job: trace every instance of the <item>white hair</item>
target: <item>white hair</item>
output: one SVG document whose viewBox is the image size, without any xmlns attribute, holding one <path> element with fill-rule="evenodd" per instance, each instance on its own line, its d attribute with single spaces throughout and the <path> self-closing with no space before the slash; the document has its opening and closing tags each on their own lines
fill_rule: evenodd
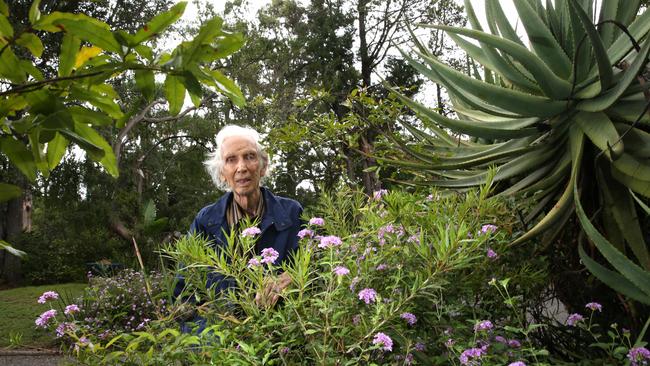
<svg viewBox="0 0 650 366">
<path fill-rule="evenodd" d="M 269 176 L 270 171 L 268 154 L 264 150 L 260 142 L 260 136 L 258 132 L 252 128 L 246 126 L 244 127 L 236 125 L 225 125 L 218 133 L 216 137 L 216 150 L 207 154 L 207 159 L 203 162 L 212 180 L 219 189 L 226 191 L 231 190 L 226 181 L 222 179 L 222 171 L 224 163 L 221 152 L 221 148 L 224 140 L 230 137 L 241 137 L 249 139 L 254 142 L 261 164 L 260 170 L 266 170 L 266 173 L 260 182 Z"/>
</svg>

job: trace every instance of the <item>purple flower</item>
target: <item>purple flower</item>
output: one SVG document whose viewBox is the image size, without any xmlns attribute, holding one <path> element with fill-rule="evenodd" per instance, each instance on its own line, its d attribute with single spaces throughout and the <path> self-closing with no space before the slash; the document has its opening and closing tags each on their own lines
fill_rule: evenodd
<svg viewBox="0 0 650 366">
<path fill-rule="evenodd" d="M 358 295 L 359 299 L 363 301 L 367 304 L 369 304 L 376 301 L 377 293 L 374 289 L 370 288 L 365 288 L 359 292 Z"/>
<path fill-rule="evenodd" d="M 574 314 L 569 315 L 566 321 L 566 324 L 570 326 L 574 326 L 579 322 L 584 320 L 584 317 L 581 315 L 577 313 L 572 313 Z"/>
<path fill-rule="evenodd" d="M 338 266 L 334 268 L 333 271 L 337 276 L 343 276 L 348 274 L 351 272 L 346 267 L 340 266 Z"/>
<path fill-rule="evenodd" d="M 492 329 L 493 328 L 493 324 L 489 320 L 485 320 L 478 323 L 474 326 L 474 330 L 475 332 L 484 331 L 488 331 Z"/>
<path fill-rule="evenodd" d="M 389 192 L 385 189 L 381 189 L 377 191 L 374 191 L 373 195 L 373 199 L 376 200 L 380 200 L 382 196 L 386 195 Z"/>
<path fill-rule="evenodd" d="M 353 315 L 352 321 L 353 325 L 357 326 L 358 325 L 360 324 L 361 320 L 361 316 L 362 315 L 358 314 L 354 316 Z"/>
<path fill-rule="evenodd" d="M 46 311 L 39 316 L 35 321 L 35 323 L 38 327 L 45 328 L 50 320 L 54 318 L 58 314 L 56 310 L 51 309 L 51 310 Z"/>
<path fill-rule="evenodd" d="M 281 354 L 286 355 L 288 352 L 289 354 L 290 348 L 285 346 L 286 347 L 281 348 L 280 351 Z"/>
<path fill-rule="evenodd" d="M 392 351 L 393 342 L 391 338 L 387 335 L 385 333 L 379 332 L 375 335 L 375 336 L 372 343 L 375 345 L 381 345 L 383 350 L 386 351 Z"/>
<path fill-rule="evenodd" d="M 328 248 L 334 246 L 338 246 L 342 244 L 342 240 L 339 237 L 335 236 L 324 236 L 320 238 L 320 244 L 318 244 L 319 249 L 320 248 Z"/>
<path fill-rule="evenodd" d="M 322 226 L 325 224 L 324 218 L 314 217 L 309 220 L 309 225 Z"/>
<path fill-rule="evenodd" d="M 241 233 L 242 236 L 247 237 L 253 237 L 257 235 L 261 234 L 261 230 L 257 227 L 251 227 L 244 229 Z"/>
<path fill-rule="evenodd" d="M 523 362 L 521 361 L 517 361 L 512 363 L 511 363 L 507 366 L 525 366 L 527 365 Z"/>
<path fill-rule="evenodd" d="M 488 258 L 493 260 L 497 259 L 498 255 L 493 249 L 489 248 L 488 248 L 487 252 L 487 256 Z"/>
<path fill-rule="evenodd" d="M 248 262 L 248 268 L 251 268 L 256 267 L 261 265 L 261 263 L 257 257 L 253 257 L 255 258 L 251 258 Z"/>
<path fill-rule="evenodd" d="M 313 237 L 314 233 L 312 230 L 308 229 L 303 229 L 298 232 L 297 236 L 302 239 L 306 237 L 310 237 L 309 238 Z"/>
<path fill-rule="evenodd" d="M 485 352 L 486 351 L 480 348 L 469 348 L 471 349 L 464 350 L 461 354 L 459 358 L 461 364 L 464 365 L 480 365 L 479 361 L 478 360 Z"/>
<path fill-rule="evenodd" d="M 420 244 L 420 240 L 419 235 L 415 234 L 411 236 L 407 239 L 407 242 L 412 243 Z"/>
<path fill-rule="evenodd" d="M 408 312 L 405 312 L 400 315 L 401 318 L 406 320 L 407 324 L 411 326 L 415 325 L 417 321 L 417 317 L 413 314 Z"/>
<path fill-rule="evenodd" d="M 40 304 L 44 304 L 46 301 L 51 300 L 55 300 L 59 298 L 59 296 L 57 292 L 51 291 L 46 291 L 41 295 L 37 301 Z"/>
<path fill-rule="evenodd" d="M 78 305 L 74 304 L 69 304 L 71 305 L 67 305 L 64 311 L 64 314 L 69 315 L 73 314 L 80 311 L 80 307 Z"/>
<path fill-rule="evenodd" d="M 514 348 L 519 348 L 521 347 L 521 343 L 517 340 L 515 339 L 511 339 L 510 341 L 509 339 L 507 343 L 509 347 Z"/>
<path fill-rule="evenodd" d="M 266 248 L 262 250 L 261 254 L 262 258 L 261 263 L 267 263 L 271 264 L 274 263 L 277 258 L 278 258 L 279 254 L 275 249 L 271 248 Z"/>
<path fill-rule="evenodd" d="M 444 342 L 445 346 L 449 348 L 453 347 L 453 346 L 455 343 L 454 339 L 450 338 L 448 339 L 446 339 L 448 340 Z"/>
<path fill-rule="evenodd" d="M 62 322 L 57 326 L 56 331 L 56 337 L 60 338 L 61 337 L 67 332 L 72 332 L 76 329 L 76 325 L 73 323 L 66 322 Z"/>
<path fill-rule="evenodd" d="M 426 348 L 424 343 L 420 342 L 417 342 L 416 344 L 415 342 L 414 349 L 417 351 L 421 352 L 425 351 Z"/>
<path fill-rule="evenodd" d="M 649 363 L 645 361 L 650 359 L 650 351 L 644 347 L 634 347 L 629 350 L 627 357 L 631 362 L 631 365 L 634 366 L 646 365 Z"/>
<path fill-rule="evenodd" d="M 386 264 L 382 263 L 383 264 L 379 264 L 376 268 L 377 271 L 380 271 L 385 270 L 389 267 Z"/>
<path fill-rule="evenodd" d="M 503 337 L 498 335 L 494 338 L 495 341 L 503 344 L 507 344 L 507 340 Z"/>
<path fill-rule="evenodd" d="M 495 232 L 497 230 L 497 226 L 492 224 L 486 224 L 481 227 L 480 233 L 483 234 Z"/>
<path fill-rule="evenodd" d="M 602 306 L 600 303 L 594 302 L 590 302 L 585 305 L 585 308 L 591 309 L 593 311 L 597 311 L 602 312 Z"/>
</svg>

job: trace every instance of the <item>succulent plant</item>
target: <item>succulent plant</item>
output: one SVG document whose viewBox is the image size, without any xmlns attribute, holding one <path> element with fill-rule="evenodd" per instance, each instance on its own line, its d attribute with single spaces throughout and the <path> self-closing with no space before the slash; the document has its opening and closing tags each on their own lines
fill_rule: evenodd
<svg viewBox="0 0 650 366">
<path fill-rule="evenodd" d="M 650 214 L 647 204 L 650 193 L 650 91 L 648 61 L 650 46 L 650 10 L 639 14 L 640 1 L 602 1 L 596 10 L 592 0 L 513 1 L 528 38 L 527 42 L 520 38 L 497 0 L 485 0 L 488 31 L 483 30 L 469 1 L 464 2 L 472 29 L 437 25 L 423 25 L 445 31 L 482 69 L 474 65 L 472 72 L 464 73 L 445 65 L 414 38 L 416 46 L 412 53 L 402 52 L 405 58 L 423 75 L 446 88 L 457 118 L 451 118 L 404 96 L 400 97 L 416 114 L 424 127 L 402 122 L 416 143 L 408 143 L 400 136 L 392 136 L 410 159 L 384 159 L 386 163 L 398 165 L 418 172 L 421 184 L 460 189 L 483 184 L 488 179 L 490 166 L 495 168 L 494 180 L 498 194 L 533 200 L 536 205 L 529 216 L 531 220 L 541 212 L 546 214 L 512 244 L 521 244 L 542 233 L 547 240 L 563 227 L 575 213 L 586 235 L 615 270 L 610 269 L 588 256 L 580 244 L 578 249 L 583 263 L 600 280 L 630 298 L 650 305 L 650 258 L 644 236 L 643 218 Z"/>
</svg>

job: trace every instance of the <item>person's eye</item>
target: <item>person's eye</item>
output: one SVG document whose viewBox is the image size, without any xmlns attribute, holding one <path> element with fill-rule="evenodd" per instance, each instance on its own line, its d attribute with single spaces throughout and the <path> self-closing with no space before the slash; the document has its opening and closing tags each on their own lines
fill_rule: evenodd
<svg viewBox="0 0 650 366">
<path fill-rule="evenodd" d="M 226 163 L 233 163 L 235 160 L 235 158 L 233 157 L 229 157 L 226 159 Z"/>
<path fill-rule="evenodd" d="M 256 155 L 251 153 L 252 154 L 247 154 L 246 159 L 249 160 L 254 160 L 256 159 Z"/>
</svg>

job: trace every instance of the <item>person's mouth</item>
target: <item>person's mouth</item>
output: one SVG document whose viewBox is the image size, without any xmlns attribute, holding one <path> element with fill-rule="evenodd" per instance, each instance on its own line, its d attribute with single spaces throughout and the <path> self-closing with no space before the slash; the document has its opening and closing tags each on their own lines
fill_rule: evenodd
<svg viewBox="0 0 650 366">
<path fill-rule="evenodd" d="M 246 185 L 248 184 L 253 180 L 249 178 L 243 178 L 242 179 L 238 179 L 237 178 L 236 183 L 240 185 Z"/>
</svg>

